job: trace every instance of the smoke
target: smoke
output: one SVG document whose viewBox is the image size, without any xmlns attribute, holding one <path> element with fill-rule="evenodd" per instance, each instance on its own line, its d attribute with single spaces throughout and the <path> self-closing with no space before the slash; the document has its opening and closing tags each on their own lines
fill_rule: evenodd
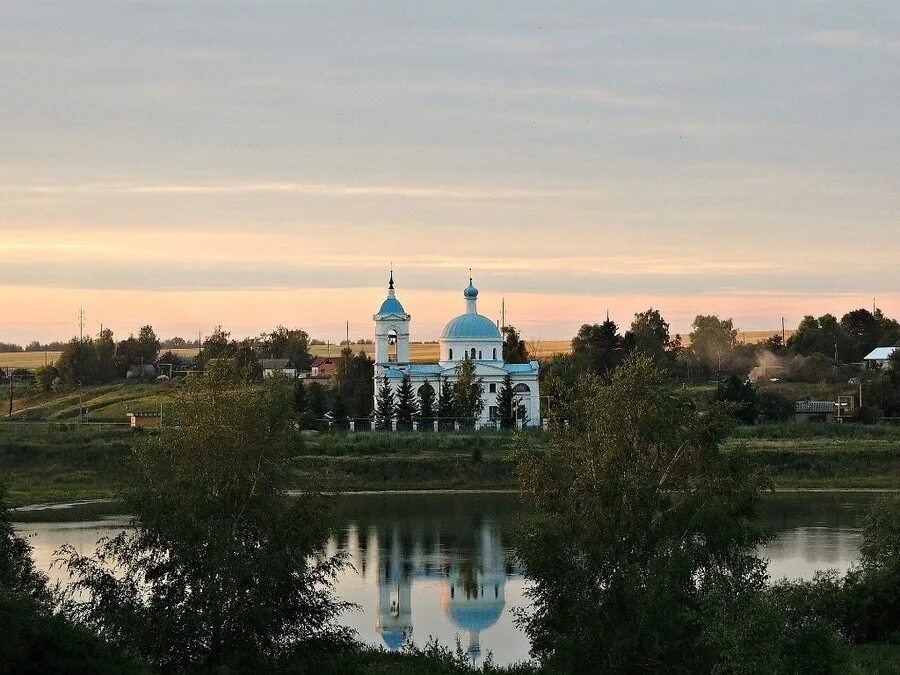
<svg viewBox="0 0 900 675">
<path fill-rule="evenodd" d="M 762 350 L 756 353 L 756 365 L 750 372 L 748 377 L 751 382 L 757 382 L 761 380 L 767 380 L 778 375 L 783 366 L 780 358 L 768 350 Z"/>
</svg>

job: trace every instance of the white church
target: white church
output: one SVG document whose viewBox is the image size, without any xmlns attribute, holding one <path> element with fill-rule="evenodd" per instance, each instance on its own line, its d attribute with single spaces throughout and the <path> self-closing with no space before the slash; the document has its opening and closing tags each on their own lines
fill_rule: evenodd
<svg viewBox="0 0 900 675">
<path fill-rule="evenodd" d="M 404 375 L 408 375 L 415 391 L 419 392 L 426 381 L 438 392 L 443 381 L 456 382 L 458 364 L 467 358 L 474 362 L 476 377 L 481 380 L 483 389 L 481 418 L 476 422 L 480 426 L 492 425 L 500 415 L 497 406 L 497 396 L 507 373 L 512 377 L 515 408 L 514 412 L 518 426 L 538 426 L 540 422 L 539 365 L 537 361 L 524 364 L 504 364 L 501 332 L 496 323 L 477 312 L 478 291 L 469 278 L 469 285 L 464 290 L 465 312 L 448 321 L 439 340 L 440 360 L 437 364 L 410 363 L 410 317 L 397 297 L 391 272 L 387 295 L 374 319 L 376 331 L 376 350 L 375 367 L 376 393 L 385 376 L 396 393 Z"/>
</svg>

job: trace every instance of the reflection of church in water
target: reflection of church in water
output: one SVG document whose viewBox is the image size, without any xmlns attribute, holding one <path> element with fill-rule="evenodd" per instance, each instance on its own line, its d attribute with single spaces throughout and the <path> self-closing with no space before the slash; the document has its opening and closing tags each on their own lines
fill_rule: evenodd
<svg viewBox="0 0 900 675">
<path fill-rule="evenodd" d="M 369 531 L 368 545 L 378 549 L 377 576 L 378 602 L 375 628 L 387 648 L 393 650 L 399 649 L 413 632 L 413 585 L 431 582 L 439 584 L 441 610 L 457 630 L 466 635 L 468 653 L 473 660 L 481 655 L 480 635 L 496 624 L 506 608 L 505 589 L 507 578 L 521 576 L 521 570 L 509 563 L 499 532 L 490 521 L 486 520 L 467 534 L 466 541 L 442 541 L 440 536 L 416 529 L 410 531 L 401 526 L 382 532 Z"/>
</svg>

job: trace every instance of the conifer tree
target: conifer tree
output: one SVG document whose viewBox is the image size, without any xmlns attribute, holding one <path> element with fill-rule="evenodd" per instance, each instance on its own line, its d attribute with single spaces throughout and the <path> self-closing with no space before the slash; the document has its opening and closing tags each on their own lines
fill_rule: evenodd
<svg viewBox="0 0 900 675">
<path fill-rule="evenodd" d="M 512 378 L 508 372 L 504 378 L 496 398 L 496 405 L 497 405 L 501 428 L 507 429 L 513 427 L 515 422 L 515 416 L 513 408 L 514 400 Z"/>
<path fill-rule="evenodd" d="M 390 430 L 392 421 L 395 414 L 395 395 L 386 376 L 384 377 L 378 391 L 375 409 L 376 428 L 383 430 Z"/>
<path fill-rule="evenodd" d="M 426 379 L 419 391 L 419 417 L 421 421 L 427 424 L 426 428 L 430 428 L 435 416 L 436 392 L 427 379 Z"/>
<path fill-rule="evenodd" d="M 396 416 L 399 428 L 406 430 L 411 430 L 413 418 L 418 412 L 418 408 L 414 392 L 408 375 L 404 375 L 397 393 Z"/>
<path fill-rule="evenodd" d="M 444 378 L 441 385 L 438 401 L 438 409 L 439 425 L 441 429 L 452 429 L 455 406 L 454 390 L 448 379 Z"/>
<path fill-rule="evenodd" d="M 454 395 L 457 415 L 470 423 L 480 416 L 484 404 L 482 398 L 483 388 L 481 379 L 476 377 L 474 361 L 466 357 L 457 367 L 457 380 L 454 386 Z"/>
</svg>

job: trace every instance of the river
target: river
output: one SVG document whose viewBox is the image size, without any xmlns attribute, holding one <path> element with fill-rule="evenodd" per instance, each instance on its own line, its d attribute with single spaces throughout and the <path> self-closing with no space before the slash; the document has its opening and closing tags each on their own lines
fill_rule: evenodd
<svg viewBox="0 0 900 675">
<path fill-rule="evenodd" d="M 504 664 L 528 659 L 528 641 L 515 624 L 512 609 L 525 606 L 523 570 L 516 565 L 509 545 L 518 507 L 516 495 L 487 493 L 445 493 L 441 494 L 345 494 L 339 501 L 340 530 L 328 543 L 328 551 L 347 550 L 352 566 L 342 571 L 336 586 L 341 598 L 359 605 L 359 609 L 343 615 L 342 623 L 356 630 L 361 640 L 396 650 L 408 634 L 420 645 L 432 636 L 452 648 L 457 640 L 477 663 L 491 653 L 495 663 Z M 811 578 L 818 570 L 835 569 L 843 573 L 858 559 L 861 515 L 878 495 L 864 492 L 798 492 L 767 495 L 763 502 L 762 523 L 774 533 L 770 542 L 761 548 L 760 555 L 768 559 L 771 578 Z M 67 542 L 83 553 L 90 553 L 99 538 L 117 533 L 129 523 L 125 516 L 110 514 L 110 504 L 92 504 L 50 510 L 19 512 L 14 517 L 18 531 L 29 538 L 37 565 L 55 579 L 64 579 L 64 573 L 52 566 L 53 552 Z"/>
</svg>

